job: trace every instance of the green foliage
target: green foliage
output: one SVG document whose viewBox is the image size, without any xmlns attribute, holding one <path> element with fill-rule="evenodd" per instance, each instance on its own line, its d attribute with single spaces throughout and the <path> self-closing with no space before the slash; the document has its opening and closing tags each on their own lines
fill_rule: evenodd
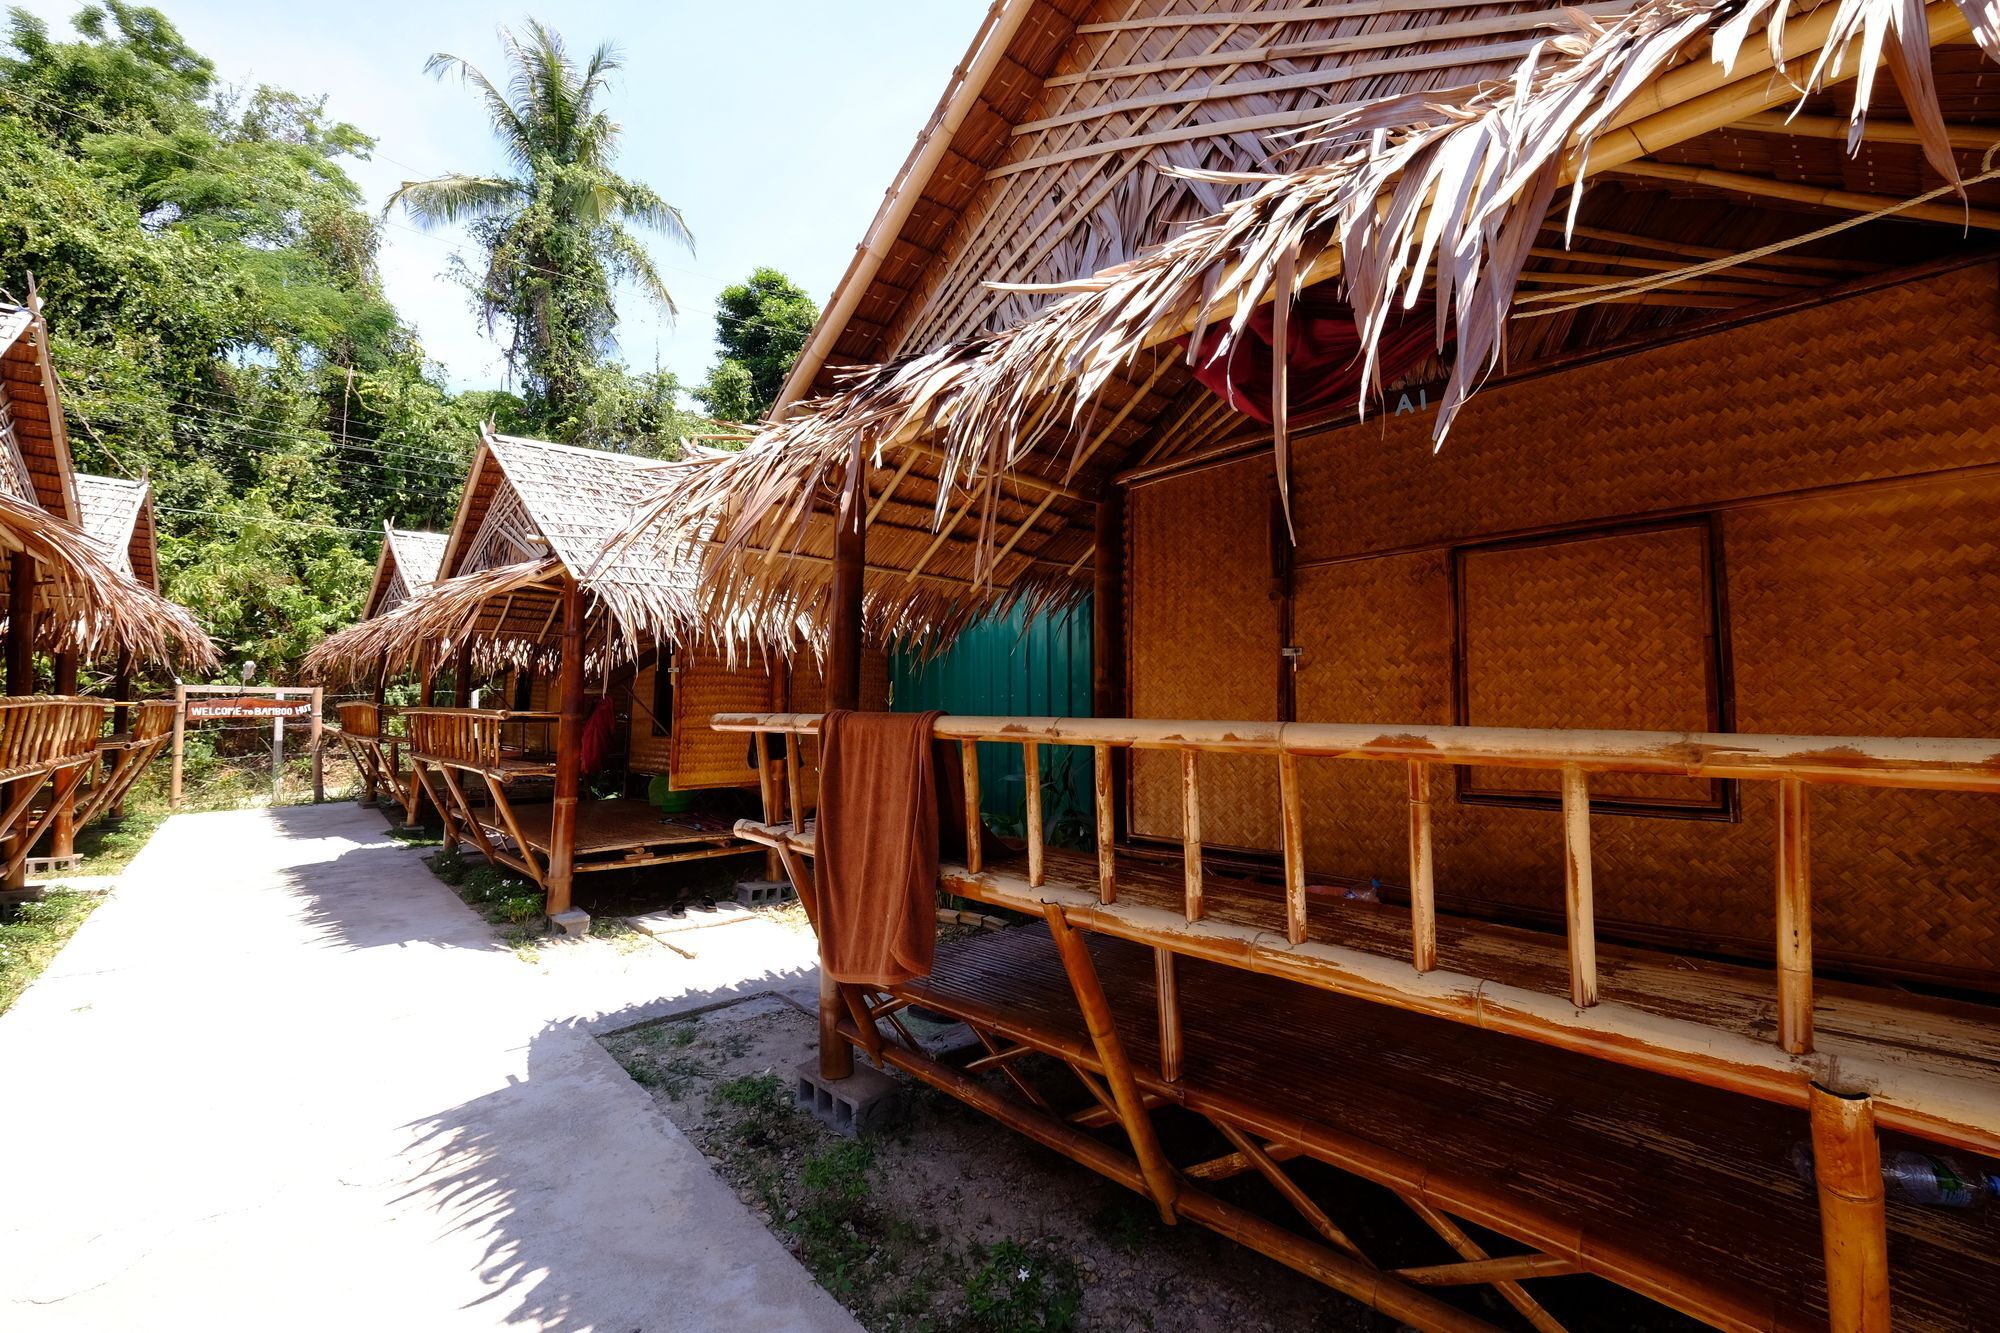
<svg viewBox="0 0 2000 1333">
<path fill-rule="evenodd" d="M 491 332 L 506 329 L 506 358 L 524 386 L 529 413 L 552 438 L 583 443 L 604 426 L 595 403 L 602 361 L 611 348 L 616 322 L 612 288 L 621 280 L 633 283 L 671 316 L 675 303 L 636 233 L 651 230 L 693 251 L 693 238 L 680 214 L 650 187 L 619 175 L 613 168 L 620 127 L 600 105 L 610 77 L 623 64 L 614 46 L 601 45 L 580 63 L 571 57 L 560 34 L 531 19 L 522 35 L 500 29 L 509 72 L 504 89 L 463 57 L 438 52 L 425 67 L 436 78 L 455 77 L 479 97 L 510 166 L 502 176 L 461 173 L 405 183 L 392 198 L 420 226 L 466 223 L 484 257 L 479 267 L 460 265 L 459 275 Z"/>
<path fill-rule="evenodd" d="M 0 1015 L 4 1013 L 42 971 L 100 901 L 96 896 L 57 891 L 38 901 L 23 902 L 11 908 L 0 907 Z"/>
<path fill-rule="evenodd" d="M 747 423 L 760 420 L 775 402 L 819 315 L 816 305 L 805 292 L 775 268 L 758 267 L 747 282 L 726 287 L 718 296 L 717 341 L 722 354 L 703 386 L 693 392 L 711 416 L 725 421 Z"/>
<path fill-rule="evenodd" d="M 993 1333 L 1051 1333 L 1073 1327 L 1082 1296 L 1081 1273 L 1073 1260 L 1044 1246 L 1026 1246 L 1010 1240 L 994 1245 L 966 1283 L 967 1305 L 974 1327 Z"/>
<path fill-rule="evenodd" d="M 719 1084 L 714 1094 L 728 1105 L 754 1114 L 781 1111 L 789 1108 L 790 1103 L 786 1095 L 783 1081 L 774 1072 L 742 1077 Z"/>
</svg>

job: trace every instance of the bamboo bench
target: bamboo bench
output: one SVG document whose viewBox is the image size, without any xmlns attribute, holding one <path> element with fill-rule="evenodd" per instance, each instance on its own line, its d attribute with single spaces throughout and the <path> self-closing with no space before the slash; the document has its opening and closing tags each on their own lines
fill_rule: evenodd
<svg viewBox="0 0 2000 1333">
<path fill-rule="evenodd" d="M 1426 1287 L 1495 1280 L 1518 1309 L 1534 1278 L 1594 1273 L 1720 1328 L 1824 1328 L 1826 1305 L 1820 1266 L 1797 1261 L 1819 1247 L 1817 1200 L 1789 1160 L 1805 1126 L 1779 1108 L 1524 1041 L 1316 991 L 1222 965 L 1185 959 L 1175 975 L 1184 1026 L 1171 1053 L 1160 1042 L 1155 951 L 1120 939 L 1083 935 L 1140 1089 L 1151 1104 L 1194 1111 L 1222 1135 L 1209 1156 L 1184 1157 L 1175 1170 L 1196 1188 L 1304 1156 L 1388 1188 L 1440 1236 L 1440 1261 L 1388 1271 L 1384 1277 Z M 1022 1046 L 1098 1077 L 1103 1070 L 1049 929 L 1032 924 L 940 946 L 931 976 L 893 989 L 895 998 L 962 1019 L 984 1035 L 989 1053 L 973 1064 L 1022 1069 L 1014 1050 Z M 1992 1264 L 1990 1230 L 1982 1215 L 1891 1203 L 1889 1218 L 1898 1328 L 1948 1330 L 1982 1326 L 2000 1301 L 2000 1267 Z M 1111 1119 L 1093 1097 L 1068 1117 L 1053 1111 L 1053 1087 L 1042 1079 L 1018 1109 L 1089 1127 Z M 1487 1255 L 1452 1219 L 1491 1229 L 1528 1247 L 1523 1254 Z M 1307 1206 L 1340 1233 L 1336 1191 Z"/>
</svg>

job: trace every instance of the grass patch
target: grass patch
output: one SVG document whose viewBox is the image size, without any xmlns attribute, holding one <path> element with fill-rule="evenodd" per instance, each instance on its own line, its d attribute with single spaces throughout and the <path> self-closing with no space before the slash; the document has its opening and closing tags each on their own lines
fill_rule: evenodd
<svg viewBox="0 0 2000 1333">
<path fill-rule="evenodd" d="M 442 847 L 424 860 L 435 876 L 454 888 L 460 898 L 490 923 L 502 928 L 502 939 L 519 958 L 531 963 L 539 960 L 539 945 L 544 933 L 544 897 L 531 882 L 508 870 L 468 857 L 456 847 Z"/>
<path fill-rule="evenodd" d="M 27 987 L 49 964 L 100 901 L 98 896 L 58 891 L 38 900 L 0 909 L 0 1014 L 4 1014 Z"/>
<path fill-rule="evenodd" d="M 75 844 L 76 850 L 82 859 L 73 873 L 79 875 L 118 875 L 126 869 L 170 813 L 164 806 L 149 804 L 132 806 L 121 816 L 103 818 L 77 833 Z"/>
<path fill-rule="evenodd" d="M 983 1260 L 965 1283 L 966 1302 L 973 1326 L 988 1333 L 1056 1333 L 1073 1327 L 1082 1297 L 1082 1272 L 1069 1257 L 1047 1247 L 1006 1240 L 984 1251 Z"/>
</svg>

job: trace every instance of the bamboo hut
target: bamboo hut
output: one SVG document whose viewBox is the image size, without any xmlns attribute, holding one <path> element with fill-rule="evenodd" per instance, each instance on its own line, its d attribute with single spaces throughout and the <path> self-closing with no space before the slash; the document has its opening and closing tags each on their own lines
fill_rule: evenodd
<svg viewBox="0 0 2000 1333">
<path fill-rule="evenodd" d="M 436 581 L 445 551 L 447 536 L 443 534 L 396 528 L 385 521 L 383 541 L 370 590 L 364 606 L 363 617 L 370 618 L 393 609 L 412 595 L 424 591 Z"/>
<path fill-rule="evenodd" d="M 5 698 L 0 700 L 0 877 L 9 892 L 23 889 L 30 853 L 45 833 L 54 837 L 57 857 L 67 856 L 79 809 L 90 818 L 117 801 L 135 778 L 133 736 L 160 731 L 157 713 L 129 698 L 132 673 L 142 667 L 207 669 L 217 661 L 213 645 L 190 614 L 135 577 L 138 568 L 153 569 L 150 518 L 141 488 L 136 506 L 127 484 L 77 476 L 72 467 L 55 375 L 49 362 L 47 328 L 37 307 L 0 307 L 0 551 L 0 593 L 5 595 Z M 113 663 L 118 697 L 110 701 L 78 695 L 78 668 L 87 661 Z M 102 500 L 116 491 L 112 505 L 87 508 L 82 499 Z M 127 534 L 117 545 L 100 536 L 115 531 Z M 42 661 L 53 692 L 42 692 Z"/>
<path fill-rule="evenodd" d="M 388 672 L 375 675 L 372 698 L 341 700 L 335 704 L 338 723 L 330 734 L 351 757 L 361 781 L 361 802 L 372 805 L 381 791 L 389 792 L 397 805 L 414 808 L 417 781 L 413 773 L 405 776 L 401 761 L 402 737 L 390 730 L 386 696 Z M 447 539 L 445 534 L 397 528 L 385 520 L 381 545 L 371 585 L 363 606 L 364 621 L 387 613 L 436 582 Z"/>
<path fill-rule="evenodd" d="M 777 761 L 750 762 L 751 743 L 711 731 L 706 720 L 717 711 L 770 708 L 777 700 L 817 708 L 821 686 L 809 661 L 794 668 L 756 655 L 734 662 L 693 613 L 691 553 L 666 536 L 606 550 L 610 538 L 625 529 L 639 501 L 711 464 L 679 463 L 488 433 L 482 439 L 430 585 L 313 649 L 304 666 L 317 675 L 378 680 L 405 670 L 419 676 L 422 705 L 401 711 L 411 766 L 410 819 L 421 795 L 442 814 L 448 840 L 466 839 L 491 861 L 519 870 L 543 889 L 551 918 L 571 913 L 574 875 L 761 852 L 733 834 L 733 821 L 693 812 L 665 813 L 637 795 L 581 801 L 586 727 L 597 720 L 597 767 L 622 771 L 627 788 L 655 777 L 680 794 L 741 788 L 781 802 L 788 783 Z M 453 680 L 451 705 L 432 706 L 432 681 L 445 670 Z M 886 701 L 887 657 L 871 656 L 876 696 Z M 473 697 L 476 680 L 499 698 L 499 707 Z"/>
<path fill-rule="evenodd" d="M 1991 955 L 2000 857 L 2000 622 L 1992 531 L 2000 512 L 2000 439 L 1984 389 L 2000 351 L 1993 69 L 2000 15 L 1987 3 L 1521 5 L 1005 0 L 995 6 L 862 244 L 770 423 L 739 457 L 655 500 L 639 520 L 703 534 L 700 612 L 722 626 L 802 613 L 829 634 L 828 701 L 853 708 L 864 641 L 929 645 L 999 607 L 1093 599 L 1096 718 L 945 717 L 978 819 L 976 746 L 1019 746 L 1029 777 L 1025 853 L 991 861 L 974 835 L 938 887 L 1035 923 L 940 948 L 927 978 L 822 992 L 820 1079 L 839 1081 L 861 1048 L 1148 1197 L 1166 1222 L 1200 1222 L 1420 1328 L 1483 1327 L 1478 1287 L 1536 1328 L 1558 1327 L 1547 1277 L 1588 1273 L 1724 1329 L 1988 1327 L 2000 1280 L 1979 1215 L 1884 1197 L 1882 1154 L 1910 1148 L 1977 1178 L 2000 1169 L 2000 975 Z M 1342 1229 L 1343 1200 L 1306 1161 L 1373 1183 L 1405 1202 L 1435 1257 L 1391 1260 Z M 1036 776 L 1051 745 L 1090 753 L 1096 835 L 1085 848 L 1047 845 Z M 966 1020 L 985 1051 L 948 1065 L 906 1040 L 897 1012 L 912 1003 Z M 757 826 L 810 900 L 817 825 Z M 818 717 L 735 714 L 718 729 L 796 737 Z M 1291 1211 L 1279 1225 L 1231 1192 L 1242 1177 L 1267 1184 Z M 1032 1053 L 1076 1075 L 1067 1088 L 1029 1074 Z"/>
</svg>

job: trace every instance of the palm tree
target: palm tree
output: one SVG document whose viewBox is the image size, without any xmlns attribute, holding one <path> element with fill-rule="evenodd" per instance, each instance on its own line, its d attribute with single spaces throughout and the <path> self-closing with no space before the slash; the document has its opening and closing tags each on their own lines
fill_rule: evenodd
<svg viewBox="0 0 2000 1333">
<path fill-rule="evenodd" d="M 422 228 L 468 223 L 486 256 L 482 270 L 460 269 L 492 333 L 504 322 L 509 327 L 508 365 L 523 379 L 530 405 L 551 433 L 560 435 L 582 417 L 599 359 L 610 347 L 616 319 L 611 293 L 616 280 L 629 279 L 672 318 L 675 302 L 633 229 L 653 230 L 693 252 L 694 240 L 681 214 L 650 187 L 620 176 L 612 167 L 621 127 L 597 104 L 622 60 L 615 47 L 602 43 L 581 66 L 570 59 L 561 35 L 532 19 L 522 40 L 506 27 L 499 29 L 510 72 L 505 92 L 470 61 L 444 52 L 431 55 L 425 71 L 440 79 L 454 75 L 480 95 L 494 132 L 504 147 L 513 172 L 496 176 L 455 174 L 401 184 L 384 211 L 400 206 Z"/>
</svg>

